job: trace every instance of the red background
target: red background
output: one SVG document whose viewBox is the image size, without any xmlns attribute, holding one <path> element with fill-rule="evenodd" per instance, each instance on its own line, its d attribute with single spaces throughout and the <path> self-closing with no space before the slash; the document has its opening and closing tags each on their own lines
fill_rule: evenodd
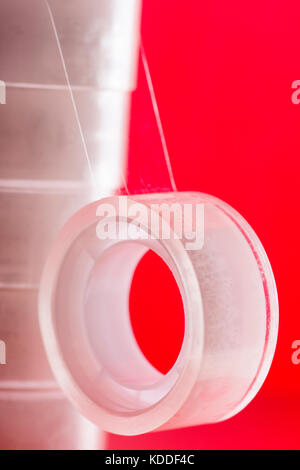
<svg viewBox="0 0 300 470">
<path fill-rule="evenodd" d="M 275 449 L 300 448 L 300 366 L 293 365 L 291 359 L 293 341 L 300 338 L 299 285 L 298 275 L 300 260 L 299 246 L 300 224 L 299 220 L 300 120 L 300 106 L 292 103 L 292 82 L 300 78 L 299 44 L 300 12 L 300 1 L 254 0 L 250 2 L 214 0 L 208 2 L 197 0 L 144 0 L 142 35 L 157 98 L 176 182 L 179 190 L 194 190 L 209 193 L 223 199 L 234 207 L 247 219 L 259 236 L 269 256 L 277 283 L 280 307 L 280 327 L 277 351 L 268 378 L 257 396 L 247 408 L 235 417 L 223 423 L 133 437 L 108 436 L 108 447 L 114 449 Z M 131 300 L 133 310 L 153 319 L 152 326 L 144 322 L 135 323 L 136 335 L 144 335 L 146 355 L 153 328 L 160 332 L 160 338 L 164 338 L 162 331 L 170 330 L 167 349 L 169 363 L 178 348 L 183 328 L 181 310 L 172 281 L 153 260 L 143 260 L 149 274 L 137 274 L 135 290 Z M 139 131 L 133 115 L 129 162 L 129 184 L 139 186 L 141 142 L 137 145 L 134 137 Z M 142 135 L 142 148 L 147 149 L 152 169 L 157 167 L 156 143 L 149 132 Z M 146 291 L 142 289 L 143 279 L 160 301 L 161 308 L 154 302 L 145 302 Z M 168 364 L 163 362 L 159 344 L 152 353 L 151 361 L 163 370 Z M 156 168 L 150 176 L 153 187 L 163 178 Z M 138 96 L 146 95 L 149 91 L 139 82 Z M 155 312 L 164 313 L 163 322 L 159 325 L 159 316 Z M 167 289 L 160 287 L 163 278 Z"/>
</svg>

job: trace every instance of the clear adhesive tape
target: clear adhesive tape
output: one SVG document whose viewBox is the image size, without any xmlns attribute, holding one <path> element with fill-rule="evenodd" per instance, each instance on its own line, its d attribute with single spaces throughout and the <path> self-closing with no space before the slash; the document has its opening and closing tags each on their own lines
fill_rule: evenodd
<svg viewBox="0 0 300 470">
<path fill-rule="evenodd" d="M 276 288 L 269 262 L 260 241 L 245 220 L 233 209 L 222 201 L 203 193 L 173 193 L 110 197 L 88 205 L 73 216 L 64 227 L 51 251 L 42 276 L 39 304 L 41 329 L 49 361 L 59 383 L 75 406 L 89 419 L 107 431 L 125 435 L 135 435 L 158 429 L 168 429 L 221 421 L 234 415 L 245 407 L 257 393 L 267 374 L 274 354 L 278 328 L 278 306 Z M 172 369 L 164 376 L 146 360 L 134 337 L 129 318 L 128 299 L 132 277 L 137 263 L 149 248 L 159 255 L 172 271 L 182 296 L 185 316 L 185 335 L 180 353 Z"/>
</svg>

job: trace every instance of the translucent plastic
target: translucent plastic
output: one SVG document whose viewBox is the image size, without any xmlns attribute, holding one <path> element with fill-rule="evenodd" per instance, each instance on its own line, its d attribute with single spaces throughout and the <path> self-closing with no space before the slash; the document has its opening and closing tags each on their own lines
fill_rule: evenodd
<svg viewBox="0 0 300 470">
<path fill-rule="evenodd" d="M 87 160 L 50 15 L 45 0 L 1 0 L 0 5 L 0 46 L 1 78 L 6 84 L 6 104 L 0 106 L 0 316 L 0 338 L 6 345 L 7 363 L 0 367 L 0 447 L 18 449 L 95 448 L 103 444 L 97 428 L 80 416 L 65 398 L 50 370 L 41 339 L 38 323 L 37 297 L 41 271 L 51 245 L 63 224 L 76 210 L 95 199 L 95 194 L 112 194 L 121 184 L 121 174 L 126 157 L 130 94 L 135 85 L 136 68 L 139 32 L 140 0 L 74 0 L 67 2 L 48 0 L 57 30 L 58 40 L 62 50 L 89 159 Z"/>
<path fill-rule="evenodd" d="M 107 431 L 127 435 L 141 434 L 156 429 L 167 429 L 216 422 L 229 418 L 245 407 L 259 390 L 268 372 L 275 349 L 278 326 L 278 309 L 276 289 L 270 265 L 258 238 L 243 218 L 224 202 L 201 193 L 167 193 L 125 197 L 128 208 L 141 204 L 143 216 L 140 225 L 144 234 L 153 234 L 153 228 L 149 221 L 159 213 L 159 221 L 178 236 L 133 238 L 125 235 L 135 228 L 135 220 L 119 211 L 119 197 L 110 198 L 88 205 L 71 218 L 62 230 L 49 255 L 42 278 L 39 305 L 41 328 L 48 357 L 54 374 L 68 397 L 85 416 Z M 172 369 L 165 375 L 161 374 L 146 360 L 135 339 L 129 320 L 128 301 L 131 281 L 136 265 L 149 248 L 161 257 L 173 273 L 182 296 L 185 315 L 185 334 L 181 351 Z M 189 215 L 183 215 L 182 222 L 187 229 L 181 237 L 173 218 L 168 218 L 158 208 L 161 203 L 193 206 L 204 205 L 204 245 L 195 250 L 187 249 L 186 243 L 191 241 L 195 224 Z M 106 220 L 113 221 L 122 233 L 121 237 L 99 239 L 97 228 L 102 216 L 96 214 L 100 205 L 108 204 L 115 208 L 115 215 L 106 215 Z"/>
</svg>

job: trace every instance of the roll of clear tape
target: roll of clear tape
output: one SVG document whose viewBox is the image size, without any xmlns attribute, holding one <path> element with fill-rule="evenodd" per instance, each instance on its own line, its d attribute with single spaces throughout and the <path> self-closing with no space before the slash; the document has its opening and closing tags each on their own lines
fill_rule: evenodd
<svg viewBox="0 0 300 470">
<path fill-rule="evenodd" d="M 278 306 L 276 288 L 271 268 L 261 243 L 247 222 L 233 209 L 222 201 L 204 194 L 187 192 L 113 197 L 104 199 L 86 206 L 68 221 L 52 248 L 43 273 L 39 301 L 40 321 L 43 339 L 53 372 L 68 397 L 84 415 L 107 431 L 125 435 L 135 435 L 158 429 L 168 429 L 221 421 L 233 416 L 245 407 L 257 393 L 267 375 L 275 350 L 278 326 Z M 181 351 L 172 369 L 164 376 L 146 360 L 135 339 L 129 319 L 128 300 L 132 277 L 136 266 L 141 258 L 150 249 L 159 255 L 172 271 L 182 296 L 185 316 L 185 332 Z"/>
</svg>

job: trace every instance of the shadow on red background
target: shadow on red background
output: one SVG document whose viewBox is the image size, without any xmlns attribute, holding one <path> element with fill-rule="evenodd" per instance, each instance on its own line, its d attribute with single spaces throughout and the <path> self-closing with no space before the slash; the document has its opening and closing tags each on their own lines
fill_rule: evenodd
<svg viewBox="0 0 300 470">
<path fill-rule="evenodd" d="M 116 436 L 108 436 L 109 449 L 197 449 L 300 448 L 300 367 L 291 363 L 291 343 L 300 337 L 299 299 L 300 295 L 299 280 L 300 199 L 299 194 L 300 148 L 300 106 L 291 102 L 291 83 L 300 77 L 299 45 L 300 5 L 298 1 L 256 0 L 249 2 L 213 0 L 209 2 L 190 0 L 186 2 L 174 0 L 144 0 L 142 33 L 177 185 L 180 190 L 193 190 L 206 192 L 221 198 L 233 206 L 247 219 L 259 236 L 271 261 L 278 288 L 280 307 L 280 327 L 277 351 L 269 376 L 258 395 L 245 410 L 225 423 L 128 438 Z M 134 154 L 137 130 L 133 119 L 131 130 L 130 175 L 134 183 L 138 170 L 138 156 Z M 171 308 L 165 311 L 165 321 L 174 322 Z M 143 144 L 147 149 L 151 148 L 151 134 Z M 178 342 L 178 336 L 173 335 L 173 340 Z M 146 295 L 145 289 L 140 295 Z"/>
</svg>

